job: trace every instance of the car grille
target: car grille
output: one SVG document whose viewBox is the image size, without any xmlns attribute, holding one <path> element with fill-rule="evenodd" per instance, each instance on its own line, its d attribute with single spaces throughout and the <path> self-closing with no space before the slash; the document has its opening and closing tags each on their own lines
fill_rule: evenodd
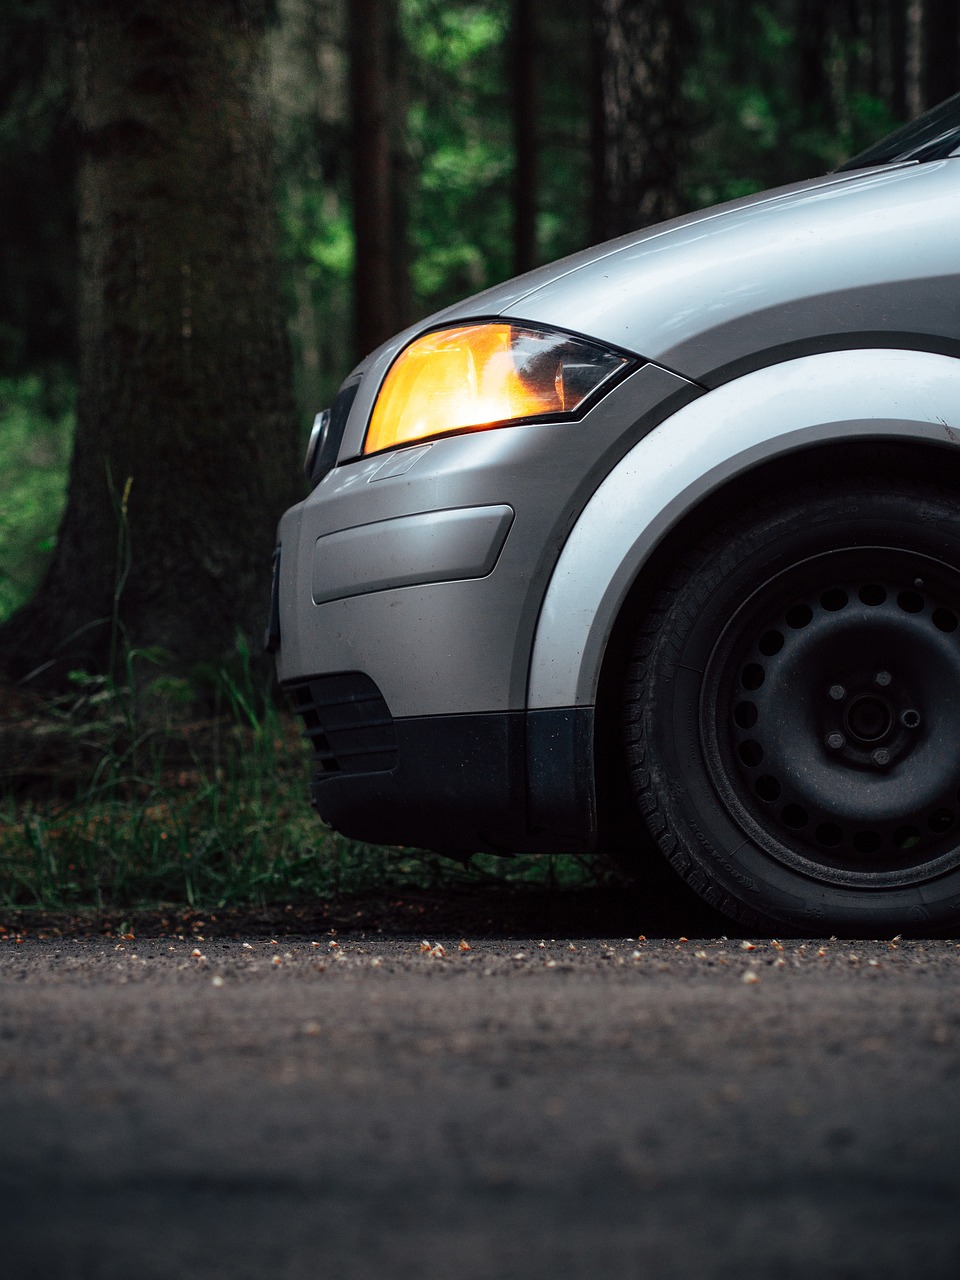
<svg viewBox="0 0 960 1280">
<path fill-rule="evenodd" d="M 395 725 L 386 703 L 375 682 L 364 673 L 339 673 L 285 686 L 313 747 L 315 776 L 319 779 L 332 774 L 358 774 L 390 770 L 396 765 L 398 752 Z"/>
</svg>

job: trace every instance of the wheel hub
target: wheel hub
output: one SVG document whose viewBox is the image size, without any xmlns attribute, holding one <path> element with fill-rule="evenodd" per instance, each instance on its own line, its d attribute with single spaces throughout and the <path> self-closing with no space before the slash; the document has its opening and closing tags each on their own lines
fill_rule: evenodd
<svg viewBox="0 0 960 1280">
<path fill-rule="evenodd" d="M 870 694 L 861 694 L 851 699 L 844 711 L 844 724 L 850 737 L 858 744 L 867 746 L 881 742 L 889 736 L 891 729 L 896 722 L 896 718 L 889 701 Z"/>
<path fill-rule="evenodd" d="M 884 769 L 904 757 L 924 739 L 917 734 L 922 718 L 903 682 L 893 682 L 889 672 L 881 670 L 872 677 L 872 688 L 864 688 L 864 676 L 847 676 L 845 685 L 837 681 L 831 685 L 824 703 L 824 742 L 828 751 L 852 765 Z"/>
</svg>

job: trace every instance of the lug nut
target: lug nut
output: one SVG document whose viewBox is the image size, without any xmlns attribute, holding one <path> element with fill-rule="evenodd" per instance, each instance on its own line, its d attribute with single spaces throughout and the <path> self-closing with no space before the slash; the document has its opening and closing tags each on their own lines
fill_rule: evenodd
<svg viewBox="0 0 960 1280">
<path fill-rule="evenodd" d="M 876 673 L 874 677 L 874 682 L 876 686 L 884 688 L 890 685 L 891 681 L 891 676 L 889 672 L 884 670 L 881 670 Z"/>
<path fill-rule="evenodd" d="M 846 696 L 846 690 L 841 684 L 833 684 L 829 690 L 829 697 L 833 700 L 838 702 L 844 700 Z"/>
<path fill-rule="evenodd" d="M 845 745 L 845 739 L 843 734 L 838 732 L 833 732 L 826 736 L 826 745 L 829 749 L 834 751 L 841 750 Z"/>
<path fill-rule="evenodd" d="M 878 767 L 886 767 L 890 762 L 890 754 L 888 750 L 884 748 L 879 748 L 873 751 L 872 756 L 873 763 Z"/>
<path fill-rule="evenodd" d="M 903 727 L 911 730 L 919 727 L 921 720 L 919 712 L 914 709 L 905 709 L 900 716 L 900 721 Z"/>
</svg>

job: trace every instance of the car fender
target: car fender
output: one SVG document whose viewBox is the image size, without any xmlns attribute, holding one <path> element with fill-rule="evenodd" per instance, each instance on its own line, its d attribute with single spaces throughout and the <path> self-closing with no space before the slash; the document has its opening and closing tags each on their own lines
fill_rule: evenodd
<svg viewBox="0 0 960 1280">
<path fill-rule="evenodd" d="M 861 349 L 818 353 L 766 367 L 725 384 L 681 408 L 638 443 L 605 478 L 587 504 L 567 538 L 547 588 L 532 647 L 527 704 L 530 710 L 593 705 L 596 697 L 604 651 L 618 613 L 643 566 L 665 535 L 710 493 L 768 459 L 819 443 L 872 437 L 922 440 L 960 446 L 960 361 L 950 356 L 900 349 Z"/>
</svg>

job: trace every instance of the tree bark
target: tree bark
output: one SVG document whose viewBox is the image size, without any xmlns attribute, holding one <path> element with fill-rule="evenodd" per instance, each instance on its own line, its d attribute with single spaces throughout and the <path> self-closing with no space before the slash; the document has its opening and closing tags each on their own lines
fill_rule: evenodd
<svg viewBox="0 0 960 1280">
<path fill-rule="evenodd" d="M 686 4 L 677 0 L 594 0 L 601 122 L 600 155 L 595 175 L 594 234 L 600 240 L 677 215 L 684 207 L 681 182 L 682 160 L 685 149 L 685 116 L 682 92 L 683 75 L 692 54 L 693 30 Z"/>
<path fill-rule="evenodd" d="M 891 81 L 890 106 L 893 113 L 899 120 L 905 120 L 907 112 L 907 0 L 888 0 L 890 31 L 889 43 L 890 55 L 890 77 Z"/>
<path fill-rule="evenodd" d="M 929 107 L 960 91 L 960 3 L 956 0 L 925 0 L 923 16 L 924 50 L 923 85 L 924 106 Z"/>
<path fill-rule="evenodd" d="M 905 12 L 904 41 L 905 84 L 904 91 L 905 116 L 910 119 L 920 114 L 923 109 L 922 65 L 923 61 L 922 37 L 923 17 L 923 0 L 906 0 Z"/>
<path fill-rule="evenodd" d="M 80 140 L 80 359 L 77 433 L 66 509 L 52 566 L 37 596 L 0 631 L 0 665 L 7 675 L 55 685 L 73 667 L 106 670 L 124 647 L 162 649 L 180 668 L 221 661 L 233 651 L 238 631 L 259 651 L 276 518 L 293 495 L 299 450 L 290 387 L 290 361 L 278 282 L 264 77 L 264 34 L 269 0 L 81 0 L 77 5 L 77 112 Z"/>
<path fill-rule="evenodd" d="M 413 251 L 410 239 L 410 214 L 411 192 L 416 176 L 410 151 L 407 121 L 410 104 L 410 70 L 408 47 L 401 38 L 398 15 L 395 4 L 389 16 L 390 45 L 392 52 L 388 68 L 391 124 L 389 141 L 391 166 L 391 249 L 393 304 L 393 317 L 398 331 L 416 319 L 410 267 Z"/>
<path fill-rule="evenodd" d="M 827 71 L 829 44 L 829 17 L 827 0 L 798 0 L 796 15 L 798 55 L 797 59 L 798 85 L 798 96 L 805 118 L 819 123 L 832 122 L 831 99 Z"/>
<path fill-rule="evenodd" d="M 532 268 L 537 262 L 537 91 L 535 13 L 533 0 L 513 0 L 511 43 L 511 99 L 514 147 L 514 176 L 513 193 L 514 215 L 514 271 L 519 274 Z"/>
<path fill-rule="evenodd" d="M 355 337 L 358 357 L 362 357 L 398 330 L 392 257 L 394 222 L 391 143 L 389 118 L 390 84 L 388 69 L 388 14 L 386 0 L 350 0 L 350 52 L 353 141 L 351 157 L 355 242 Z"/>
</svg>

